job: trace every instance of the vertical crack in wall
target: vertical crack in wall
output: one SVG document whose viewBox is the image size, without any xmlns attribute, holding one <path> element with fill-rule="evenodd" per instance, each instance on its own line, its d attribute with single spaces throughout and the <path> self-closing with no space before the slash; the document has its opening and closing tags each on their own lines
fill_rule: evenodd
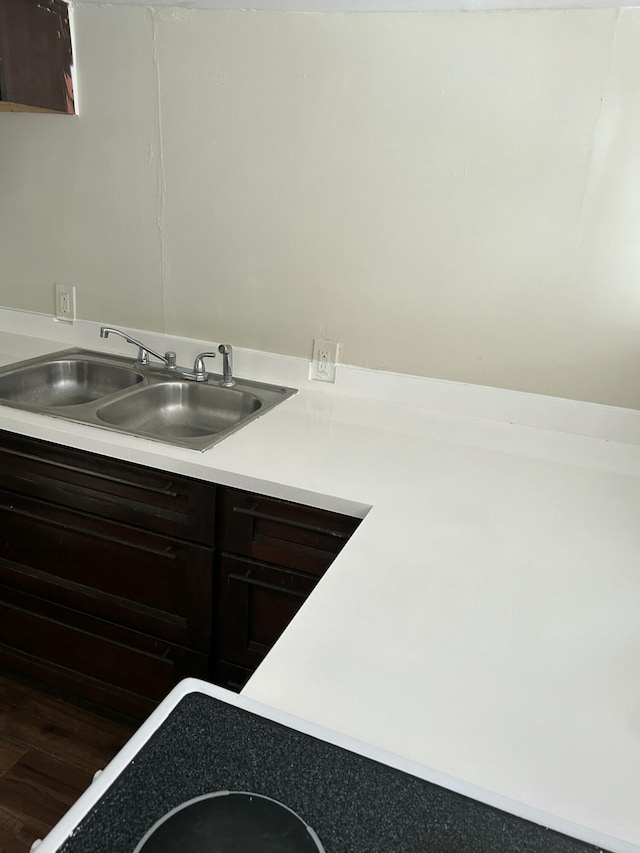
<svg viewBox="0 0 640 853">
<path fill-rule="evenodd" d="M 159 244 L 160 276 L 162 311 L 162 331 L 167 334 L 166 275 L 165 244 L 164 233 L 165 227 L 166 183 L 164 165 L 162 122 L 161 73 L 158 52 L 158 40 L 159 18 L 157 11 L 149 8 L 148 13 L 151 19 L 152 32 L 153 62 L 155 75 L 157 118 L 157 130 L 158 148 L 156 161 L 157 179 L 157 193 L 158 191 L 156 218 Z"/>
<path fill-rule="evenodd" d="M 583 234 L 585 214 L 593 176 L 593 166 L 595 158 L 600 128 L 613 71 L 614 60 L 622 10 L 617 8 L 611 43 L 608 66 L 600 99 L 600 105 L 593 124 L 588 150 L 580 201 L 578 217 L 578 226 L 574 246 L 572 262 L 569 271 L 569 283 L 571 287 L 575 282 L 578 273 L 580 248 L 583 242 Z"/>
</svg>

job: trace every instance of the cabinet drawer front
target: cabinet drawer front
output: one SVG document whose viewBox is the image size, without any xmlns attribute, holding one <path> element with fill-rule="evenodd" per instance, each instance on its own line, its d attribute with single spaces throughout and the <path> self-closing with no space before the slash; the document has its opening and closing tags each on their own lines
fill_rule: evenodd
<svg viewBox="0 0 640 853">
<path fill-rule="evenodd" d="M 317 583 L 316 579 L 252 561 L 226 555 L 220 558 L 219 587 L 219 656 L 232 663 L 252 669 L 259 664 L 295 615 Z"/>
<path fill-rule="evenodd" d="M 259 496 L 233 489 L 224 489 L 222 497 L 220 543 L 223 551 L 238 554 L 315 575 L 323 574 L 361 521 L 354 518 L 271 498 Z"/>
<path fill-rule="evenodd" d="M 89 513 L 212 546 L 214 540 L 215 486 L 132 464 L 7 433 L 0 431 L 0 486 L 6 490 L 52 502 Z"/>
<path fill-rule="evenodd" d="M 209 549 L 99 519 L 20 496 L 0 491 L 0 578 L 7 584 L 100 616 L 169 640 L 206 651 L 210 649 L 213 552 Z"/>
<path fill-rule="evenodd" d="M 36 612 L 39 602 L 9 590 L 0 603 L 0 659 L 7 662 L 24 660 L 24 670 L 37 675 L 39 669 L 51 674 L 51 682 L 64 687 L 73 681 L 75 691 L 90 698 L 95 698 L 95 691 L 122 691 L 159 702 L 179 679 L 187 675 L 208 677 L 208 657 L 135 633 L 115 628 L 115 637 L 109 636 L 111 626 L 95 619 L 89 621 L 80 614 L 81 626 L 73 625 L 73 611 L 50 605 L 48 614 Z"/>
</svg>

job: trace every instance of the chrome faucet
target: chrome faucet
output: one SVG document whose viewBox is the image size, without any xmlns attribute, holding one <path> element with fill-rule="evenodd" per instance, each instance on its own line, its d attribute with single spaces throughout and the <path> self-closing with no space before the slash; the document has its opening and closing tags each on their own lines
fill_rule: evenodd
<svg viewBox="0 0 640 853">
<path fill-rule="evenodd" d="M 100 327 L 100 337 L 106 339 L 111 333 L 119 336 L 129 343 L 138 347 L 138 354 L 135 362 L 140 365 L 150 365 L 149 355 L 153 356 L 163 363 L 169 370 L 176 370 L 176 353 L 173 351 L 168 351 L 163 355 L 155 351 L 148 346 L 133 338 L 124 332 L 118 329 L 110 327 Z"/>
<path fill-rule="evenodd" d="M 225 344 L 219 344 L 218 351 L 223 357 L 223 378 L 219 384 L 223 387 L 234 387 L 236 384 L 232 374 L 233 364 L 233 355 L 231 345 Z"/>
<path fill-rule="evenodd" d="M 208 380 L 208 374 L 205 369 L 204 359 L 208 357 L 215 357 L 217 353 L 211 352 L 204 352 L 195 357 L 193 370 L 181 373 L 181 376 L 186 379 L 201 382 Z"/>
</svg>

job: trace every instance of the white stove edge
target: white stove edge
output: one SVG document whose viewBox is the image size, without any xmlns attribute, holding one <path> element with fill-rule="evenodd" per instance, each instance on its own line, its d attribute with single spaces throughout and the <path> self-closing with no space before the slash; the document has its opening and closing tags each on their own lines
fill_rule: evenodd
<svg viewBox="0 0 640 853">
<path fill-rule="evenodd" d="M 92 783 L 63 817 L 51 830 L 43 840 L 34 843 L 31 853 L 55 853 L 72 834 L 84 818 L 184 697 L 191 693 L 201 693 L 254 714 L 381 763 L 517 816 L 616 853 L 638 853 L 638 846 L 574 824 L 557 816 L 549 815 L 510 799 L 459 780 L 420 764 L 331 730 L 204 681 L 188 678 L 180 682 L 167 696 Z"/>
</svg>

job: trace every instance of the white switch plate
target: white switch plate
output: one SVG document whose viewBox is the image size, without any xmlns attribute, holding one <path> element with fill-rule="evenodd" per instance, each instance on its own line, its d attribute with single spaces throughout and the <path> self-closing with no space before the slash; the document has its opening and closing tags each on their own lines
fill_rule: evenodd
<svg viewBox="0 0 640 853">
<path fill-rule="evenodd" d="M 335 382 L 336 366 L 340 344 L 335 342 L 318 339 L 314 339 L 314 345 L 309 377 L 315 380 L 330 382 Z"/>
<path fill-rule="evenodd" d="M 76 287 L 56 283 L 54 286 L 55 304 L 55 316 L 57 320 L 72 323 L 76 318 Z"/>
</svg>

